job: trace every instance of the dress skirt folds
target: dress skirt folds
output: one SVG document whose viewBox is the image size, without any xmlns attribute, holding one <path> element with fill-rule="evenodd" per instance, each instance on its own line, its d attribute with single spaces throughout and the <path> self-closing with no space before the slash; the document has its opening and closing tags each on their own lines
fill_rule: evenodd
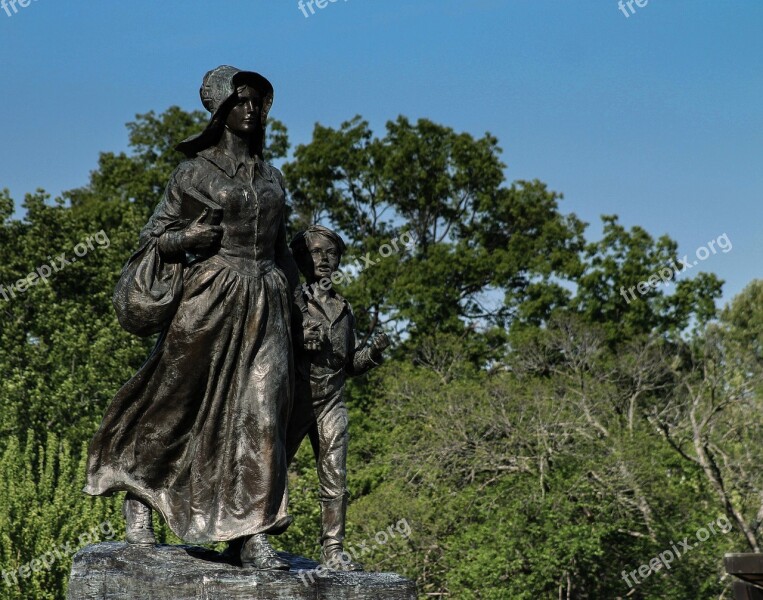
<svg viewBox="0 0 763 600">
<path fill-rule="evenodd" d="M 289 301 L 287 283 L 282 272 L 266 260 L 254 274 L 241 274 L 215 257 L 185 269 L 183 297 L 173 320 L 142 369 L 117 393 L 91 446 L 86 492 L 97 496 L 112 488 L 131 491 L 159 511 L 179 538 L 194 543 L 228 540 L 239 536 L 284 528 L 286 510 L 286 458 L 282 442 L 289 409 L 291 357 L 288 345 Z"/>
<path fill-rule="evenodd" d="M 135 281 L 151 282 L 180 295 L 174 314 L 161 328 L 156 346 L 144 365 L 117 393 L 89 447 L 86 494 L 109 495 L 119 491 L 129 491 L 158 511 L 179 538 L 192 543 L 226 541 L 257 533 L 279 533 L 288 526 L 285 435 L 292 401 L 293 372 L 289 284 L 279 262 L 279 248 L 285 248 L 284 196 L 279 173 L 263 164 L 254 181 L 218 153 L 183 163 L 173 176 L 164 199 L 142 233 L 141 249 L 132 257 L 157 273 L 138 273 Z M 191 185 L 224 206 L 222 249 L 207 259 L 182 267 L 182 285 L 171 275 L 178 266 L 162 262 L 158 239 L 162 231 L 176 224 L 183 190 Z M 130 314 L 144 314 L 157 297 L 147 293 L 147 306 L 137 308 Z M 116 303 L 122 324 L 129 309 Z"/>
</svg>

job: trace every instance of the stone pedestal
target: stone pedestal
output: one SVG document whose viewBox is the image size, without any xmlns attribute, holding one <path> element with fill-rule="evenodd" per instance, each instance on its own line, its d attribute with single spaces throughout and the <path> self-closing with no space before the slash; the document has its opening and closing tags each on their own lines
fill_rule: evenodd
<svg viewBox="0 0 763 600">
<path fill-rule="evenodd" d="M 763 600 L 763 554 L 746 553 L 748 554 L 728 554 L 725 556 L 724 563 L 727 573 L 737 577 L 742 581 L 735 581 L 733 587 L 735 600 Z"/>
<path fill-rule="evenodd" d="M 319 563 L 282 552 L 282 557 L 290 561 L 292 570 L 285 572 L 264 572 L 231 564 L 222 555 L 200 547 L 159 545 L 154 547 L 143 547 L 120 542 L 106 542 L 84 547 L 74 557 L 67 600 L 346 600 L 417 600 L 414 582 L 390 573 L 348 573 L 322 570 L 316 571 Z"/>
</svg>

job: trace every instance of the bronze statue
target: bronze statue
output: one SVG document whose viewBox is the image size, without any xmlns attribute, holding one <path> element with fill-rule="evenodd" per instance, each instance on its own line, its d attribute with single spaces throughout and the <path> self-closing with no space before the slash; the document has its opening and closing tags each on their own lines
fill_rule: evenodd
<svg viewBox="0 0 763 600">
<path fill-rule="evenodd" d="M 194 543 L 226 541 L 244 565 L 266 570 L 290 568 L 270 547 L 267 535 L 283 532 L 291 521 L 287 514 L 287 475 L 286 426 L 291 409 L 294 372 L 290 307 L 299 276 L 287 244 L 285 224 L 285 194 L 282 173 L 262 160 L 266 119 L 273 100 L 273 86 L 260 74 L 223 65 L 205 75 L 200 97 L 212 116 L 206 130 L 177 146 L 188 157 L 173 173 L 163 198 L 140 235 L 139 248 L 125 266 L 113 300 L 120 322 L 127 330 L 142 335 L 159 333 L 157 344 L 146 362 L 115 396 L 89 448 L 86 493 L 99 496 L 128 491 L 123 508 L 129 543 L 154 544 L 151 510 L 157 510 L 180 539 Z"/>
<path fill-rule="evenodd" d="M 374 337 L 369 346 L 362 349 L 357 346 L 354 315 L 348 302 L 333 290 L 332 278 L 347 247 L 340 236 L 325 227 L 314 225 L 295 237 L 290 246 L 307 283 L 296 294 L 296 303 L 300 310 L 295 312 L 295 338 L 296 385 L 294 405 L 287 437 L 287 450 L 290 463 L 306 435 L 310 437 L 316 459 L 320 486 L 322 562 L 332 568 L 351 571 L 362 570 L 362 566 L 351 560 L 343 550 L 348 492 L 346 485 L 346 463 L 348 444 L 348 414 L 343 399 L 345 376 L 361 375 L 381 363 L 383 350 L 391 344 L 385 333 Z"/>
</svg>

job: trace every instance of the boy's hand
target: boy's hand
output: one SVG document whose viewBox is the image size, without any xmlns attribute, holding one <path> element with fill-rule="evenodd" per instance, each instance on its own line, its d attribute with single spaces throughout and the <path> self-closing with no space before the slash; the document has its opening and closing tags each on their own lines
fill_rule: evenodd
<svg viewBox="0 0 763 600">
<path fill-rule="evenodd" d="M 305 322 L 303 333 L 305 350 L 310 351 L 316 351 L 320 349 L 322 341 L 323 335 L 320 323 L 316 321 L 309 320 Z"/>
<path fill-rule="evenodd" d="M 374 356 L 381 356 L 384 350 L 390 346 L 391 344 L 389 337 L 385 333 L 381 333 L 381 334 L 374 336 L 370 344 L 371 352 Z"/>
</svg>

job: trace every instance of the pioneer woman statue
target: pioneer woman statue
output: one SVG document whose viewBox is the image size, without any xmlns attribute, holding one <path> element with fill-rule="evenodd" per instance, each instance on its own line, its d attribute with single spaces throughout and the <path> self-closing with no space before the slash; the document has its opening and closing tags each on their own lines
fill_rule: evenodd
<svg viewBox="0 0 763 600">
<path fill-rule="evenodd" d="M 200 97 L 212 116 L 206 130 L 177 146 L 188 158 L 177 167 L 155 212 L 141 232 L 138 249 L 125 266 L 113 299 L 117 314 L 124 329 L 140 335 L 159 334 L 155 348 L 138 373 L 123 386 L 110 405 L 89 448 L 86 493 L 99 496 L 127 491 L 123 509 L 129 543 L 154 544 L 151 509 L 158 511 L 178 538 L 193 543 L 227 541 L 244 565 L 266 570 L 290 568 L 271 548 L 266 535 L 281 533 L 288 525 L 286 429 L 292 402 L 293 370 L 291 323 L 291 298 L 299 277 L 286 240 L 284 187 L 281 173 L 262 159 L 266 119 L 273 100 L 273 86 L 260 74 L 223 65 L 205 75 Z"/>
</svg>

